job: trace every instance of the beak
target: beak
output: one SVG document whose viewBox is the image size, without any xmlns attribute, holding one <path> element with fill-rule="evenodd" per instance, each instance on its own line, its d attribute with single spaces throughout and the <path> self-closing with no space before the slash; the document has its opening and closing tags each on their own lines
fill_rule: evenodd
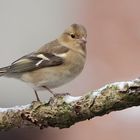
<svg viewBox="0 0 140 140">
<path fill-rule="evenodd" d="M 84 37 L 83 36 L 81 40 L 85 43 L 87 42 L 86 38 Z"/>
</svg>

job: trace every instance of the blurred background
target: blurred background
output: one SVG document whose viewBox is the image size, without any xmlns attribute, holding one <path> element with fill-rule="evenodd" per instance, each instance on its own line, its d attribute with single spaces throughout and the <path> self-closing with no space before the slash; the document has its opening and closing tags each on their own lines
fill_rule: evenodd
<svg viewBox="0 0 140 140">
<path fill-rule="evenodd" d="M 20 57 L 33 51 L 47 42 L 56 38 L 59 34 L 63 32 L 66 27 L 73 23 L 78 23 L 82 24 L 87 28 L 88 34 L 88 39 L 87 47 L 88 55 L 85 68 L 79 77 L 70 83 L 55 90 L 63 92 L 69 91 L 76 96 L 81 95 L 91 90 L 99 88 L 108 83 L 119 81 L 124 81 L 134 79 L 140 76 L 140 7 L 139 9 L 140 1 L 138 0 L 85 0 L 70 0 L 72 1 L 64 0 L 20 0 L 0 0 L 0 67 L 8 65 L 13 61 Z M 0 132 L 0 140 L 31 140 L 29 139 L 37 140 L 81 140 L 119 140 L 139 140 L 140 134 L 139 132 L 140 128 L 140 107 L 134 107 L 123 111 L 113 112 L 104 116 L 95 118 L 89 121 L 85 121 L 78 123 L 67 129 L 50 128 L 42 130 L 36 128 L 32 129 L 16 129 L 5 132 Z M 32 100 L 36 100 L 32 89 L 26 84 L 14 79 L 2 78 L 0 80 L 0 107 L 10 107 L 16 105 L 29 104 Z M 45 100 L 49 98 L 48 92 L 41 92 L 39 95 L 42 100 Z"/>
</svg>

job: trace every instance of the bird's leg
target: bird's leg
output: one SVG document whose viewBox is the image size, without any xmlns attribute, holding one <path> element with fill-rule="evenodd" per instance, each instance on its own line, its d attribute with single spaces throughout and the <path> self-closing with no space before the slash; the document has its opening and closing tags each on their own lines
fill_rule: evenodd
<svg viewBox="0 0 140 140">
<path fill-rule="evenodd" d="M 52 95 L 56 97 L 57 96 L 62 96 L 71 95 L 68 93 L 56 93 L 51 90 L 51 89 L 46 86 L 41 86 L 46 89 L 52 94 L 54 94 Z"/>
<path fill-rule="evenodd" d="M 36 90 L 34 90 L 37 101 L 40 101 L 39 97 Z"/>
<path fill-rule="evenodd" d="M 52 94 L 53 94 L 54 97 L 55 95 L 55 94 L 51 89 L 46 86 L 41 86 L 46 89 Z"/>
</svg>

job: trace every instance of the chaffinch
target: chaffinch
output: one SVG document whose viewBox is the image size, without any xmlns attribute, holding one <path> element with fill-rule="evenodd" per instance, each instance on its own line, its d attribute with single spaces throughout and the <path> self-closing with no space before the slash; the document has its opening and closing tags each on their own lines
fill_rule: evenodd
<svg viewBox="0 0 140 140">
<path fill-rule="evenodd" d="M 39 100 L 37 93 L 38 90 L 46 89 L 51 93 L 55 96 L 55 94 L 51 89 L 58 87 L 67 83 L 74 79 L 82 70 L 84 66 L 86 57 L 86 40 L 87 34 L 86 29 L 81 25 L 77 24 L 73 24 L 65 30 L 58 38 L 42 46 L 40 49 L 22 57 L 15 61 L 10 65 L 6 67 L 0 68 L 0 76 L 4 76 L 9 77 L 16 78 L 21 80 L 32 85 L 33 89 L 34 89 L 37 100 Z"/>
</svg>

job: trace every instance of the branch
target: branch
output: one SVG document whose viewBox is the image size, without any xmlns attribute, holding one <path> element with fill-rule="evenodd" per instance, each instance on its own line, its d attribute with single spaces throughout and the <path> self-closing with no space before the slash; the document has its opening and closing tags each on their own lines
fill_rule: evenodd
<svg viewBox="0 0 140 140">
<path fill-rule="evenodd" d="M 74 97 L 69 95 L 65 96 L 57 96 L 50 99 L 49 102 L 32 102 L 31 104 L 23 106 L 18 106 L 10 108 L 0 108 L 0 131 L 4 130 L 8 130 L 12 128 L 27 127 L 33 127 L 37 126 L 41 128 L 41 129 L 50 126 L 52 127 L 67 128 L 76 123 L 84 120 L 93 118 L 96 116 L 101 116 L 110 113 L 110 112 L 125 109 L 133 106 L 137 106 L 140 105 L 140 79 L 136 79 L 136 80 L 124 82 L 119 82 L 111 84 L 109 84 L 97 90 L 88 92 L 88 93 L 82 96 Z"/>
</svg>

